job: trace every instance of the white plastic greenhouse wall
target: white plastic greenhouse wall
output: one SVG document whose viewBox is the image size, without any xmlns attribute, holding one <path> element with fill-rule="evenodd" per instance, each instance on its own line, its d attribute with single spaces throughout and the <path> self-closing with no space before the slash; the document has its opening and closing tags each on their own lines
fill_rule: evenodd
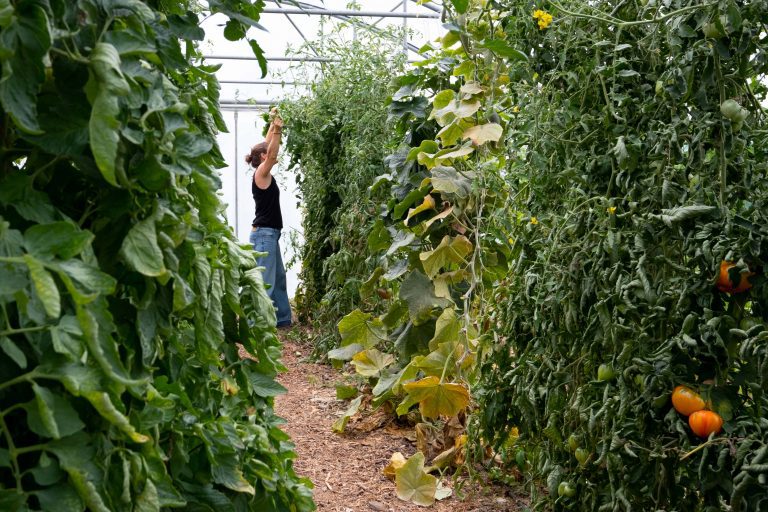
<svg viewBox="0 0 768 512">
<path fill-rule="evenodd" d="M 419 55 L 414 50 L 441 36 L 444 31 L 438 16 L 442 8 L 440 1 L 421 5 L 415 0 L 363 0 L 356 2 L 335 0 L 267 1 L 266 10 L 259 21 L 264 30 L 251 29 L 248 36 L 257 39 L 267 57 L 291 58 L 295 61 L 269 59 L 268 75 L 262 78 L 258 64 L 246 42 L 229 42 L 223 36 L 222 18 L 216 15 L 207 18 L 202 25 L 208 35 L 203 50 L 209 64 L 222 64 L 217 74 L 221 84 L 221 103 L 229 132 L 220 134 L 218 141 L 228 166 L 221 170 L 223 199 L 227 205 L 227 219 L 242 243 L 248 243 L 254 209 L 251 187 L 252 173 L 244 159 L 251 146 L 262 140 L 263 122 L 261 116 L 268 103 L 302 94 L 302 84 L 294 84 L 297 73 L 313 73 L 320 67 L 318 62 L 302 61 L 302 56 L 321 57 L 323 35 L 331 33 L 350 41 L 369 28 L 405 27 L 402 47 L 410 60 L 419 60 Z M 294 248 L 288 240 L 292 237 L 301 242 L 301 205 L 297 195 L 294 174 L 285 170 L 289 156 L 281 154 L 281 162 L 273 173 L 281 191 L 281 205 L 284 223 L 281 246 L 285 263 L 293 257 Z M 288 295 L 293 296 L 298 285 L 299 263 L 287 269 Z M 350 16 L 349 10 L 380 15 Z M 304 47 L 305 38 L 313 43 L 316 53 Z M 317 14 L 322 9 L 334 15 Z M 383 13 L 391 13 L 392 17 L 382 17 Z M 312 14 L 298 13 L 301 9 Z"/>
</svg>

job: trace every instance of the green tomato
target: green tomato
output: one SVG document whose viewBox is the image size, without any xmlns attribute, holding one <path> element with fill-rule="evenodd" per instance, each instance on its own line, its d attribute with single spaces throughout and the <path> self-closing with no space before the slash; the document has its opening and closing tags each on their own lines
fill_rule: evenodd
<svg viewBox="0 0 768 512">
<path fill-rule="evenodd" d="M 579 463 L 579 464 L 583 466 L 587 461 L 590 455 L 590 454 L 586 449 L 582 448 L 577 448 L 574 453 L 575 458 L 576 458 Z"/>
<path fill-rule="evenodd" d="M 745 317 L 740 320 L 739 328 L 745 331 L 748 331 L 754 327 L 758 325 L 762 325 L 759 319 L 752 317 Z"/>
<path fill-rule="evenodd" d="M 576 488 L 572 483 L 567 481 L 559 482 L 558 489 L 558 495 L 562 497 L 574 497 L 576 494 Z"/>
<path fill-rule="evenodd" d="M 579 440 L 577 436 L 575 434 L 571 434 L 568 438 L 567 441 L 569 447 L 571 451 L 575 451 L 579 446 Z"/>
<path fill-rule="evenodd" d="M 612 380 L 615 376 L 615 372 L 611 364 L 601 364 L 598 369 L 598 373 L 597 377 L 598 381 L 607 381 Z"/>
<path fill-rule="evenodd" d="M 728 119 L 735 122 L 743 121 L 746 117 L 740 104 L 736 101 L 732 99 L 728 99 L 723 102 L 720 106 L 720 110 L 723 116 Z"/>
</svg>

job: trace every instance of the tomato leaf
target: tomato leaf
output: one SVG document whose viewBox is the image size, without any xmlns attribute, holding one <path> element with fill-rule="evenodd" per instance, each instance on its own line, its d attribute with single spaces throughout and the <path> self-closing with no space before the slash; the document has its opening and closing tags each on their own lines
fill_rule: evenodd
<svg viewBox="0 0 768 512">
<path fill-rule="evenodd" d="M 48 316 L 52 318 L 58 318 L 61 311 L 61 301 L 59 292 L 55 282 L 52 276 L 38 260 L 28 254 L 23 257 L 26 263 L 36 292 L 38 297 L 42 303 Z"/>
<path fill-rule="evenodd" d="M 38 224 L 31 227 L 24 233 L 24 244 L 28 252 L 38 258 L 51 259 L 57 256 L 63 259 L 73 258 L 89 247 L 94 237 L 91 232 L 79 230 L 72 222 L 54 222 L 56 223 Z"/>
<path fill-rule="evenodd" d="M 91 404 L 102 417 L 118 429 L 134 442 L 139 443 L 147 443 L 150 439 L 148 436 L 138 433 L 127 417 L 123 414 L 115 407 L 107 393 L 101 392 L 86 392 L 83 395 Z"/>
<path fill-rule="evenodd" d="M 34 384 L 32 387 L 35 394 L 34 406 L 30 403 L 27 407 L 28 421 L 31 430 L 41 435 L 58 439 L 75 434 L 85 427 L 77 412 L 68 401 L 44 387 Z"/>
<path fill-rule="evenodd" d="M 524 62 L 528 60 L 528 56 L 523 52 L 510 46 L 505 40 L 499 39 L 490 39 L 482 42 L 481 47 L 489 49 L 498 55 L 509 59 L 513 61 L 522 61 Z"/>
<path fill-rule="evenodd" d="M 10 338 L 4 337 L 0 337 L 0 349 L 9 357 L 22 369 L 27 368 L 27 359 L 24 353 Z"/>
<path fill-rule="evenodd" d="M 48 19 L 44 10 L 39 4 L 24 5 L 24 15 L 12 18 L 13 6 L 5 5 L 2 11 L 4 20 L 3 29 L 0 33 L 0 46 L 3 50 L 0 56 L 3 66 L 3 77 L 0 81 L 0 103 L 19 128 L 25 132 L 34 134 L 42 132 L 37 117 L 37 94 L 45 79 L 45 68 L 43 60 L 49 50 L 51 43 Z"/>
<path fill-rule="evenodd" d="M 165 273 L 166 269 L 164 265 L 163 255 L 158 243 L 154 219 L 147 219 L 137 223 L 132 227 L 123 241 L 120 251 L 121 255 L 131 268 L 144 275 L 149 276 L 159 276 Z"/>
</svg>

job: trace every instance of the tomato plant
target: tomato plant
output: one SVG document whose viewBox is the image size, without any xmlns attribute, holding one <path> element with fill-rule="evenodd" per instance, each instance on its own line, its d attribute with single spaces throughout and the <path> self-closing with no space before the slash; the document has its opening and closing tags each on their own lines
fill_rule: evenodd
<svg viewBox="0 0 768 512">
<path fill-rule="evenodd" d="M 760 78 L 768 71 L 767 42 L 762 26 L 768 19 L 765 2 L 671 0 L 662 2 L 508 2 L 469 6 L 457 30 L 470 35 L 474 11 L 499 32 L 480 41 L 468 36 L 470 46 L 491 49 L 483 58 L 507 63 L 511 99 L 505 133 L 512 224 L 506 238 L 512 241 L 511 268 L 486 311 L 490 329 L 483 334 L 480 400 L 482 432 L 500 451 L 508 424 L 519 427 L 518 447 L 538 455 L 528 474 L 550 484 L 548 496 L 532 488 L 534 508 L 555 508 L 557 482 L 568 479 L 579 489 L 579 502 L 569 504 L 579 510 L 667 509 L 702 510 L 728 506 L 737 511 L 766 508 L 764 466 L 754 466 L 768 456 L 768 438 L 763 428 L 766 406 L 766 323 L 768 319 L 768 290 L 760 272 L 768 258 L 768 183 L 764 178 L 766 147 L 765 86 Z M 730 419 L 723 418 L 723 442 L 704 445 L 669 403 L 670 391 L 681 382 L 702 383 L 710 378 L 712 403 L 731 403 Z M 576 432 L 592 454 L 581 464 L 564 440 Z M 713 284 L 723 261 L 734 263 L 723 278 L 733 293 L 721 293 Z M 607 360 L 616 372 L 612 380 L 594 379 Z M 548 12 L 553 18 L 544 28 L 534 10 Z"/>
<path fill-rule="evenodd" d="M 251 250 L 238 244 L 224 218 L 218 169 L 226 165 L 216 144 L 216 132 L 226 129 L 219 111 L 215 67 L 192 65 L 202 57 L 196 46 L 203 39 L 197 2 L 1 0 L 0 5 L 1 115 L 0 146 L 0 509 L 10 511 L 158 511 L 162 509 L 304 511 L 313 510 L 309 481 L 298 478 L 292 467 L 294 455 L 273 411 L 273 397 L 285 390 L 273 380 L 280 367 L 280 344 L 273 329 L 274 314 Z M 264 4 L 233 0 L 209 0 L 206 9 L 226 16 L 225 36 L 236 41 L 255 23 Z M 235 342 L 240 342 L 256 360 L 241 360 Z M 257 57 L 265 64 L 256 41 L 249 41 Z"/>
<path fill-rule="evenodd" d="M 302 287 L 296 297 L 297 313 L 302 320 L 311 320 L 316 329 L 314 342 L 316 355 L 322 356 L 340 343 L 336 324 L 344 314 L 363 305 L 376 288 L 365 282 L 376 264 L 368 255 L 367 237 L 374 222 L 377 194 L 369 194 L 369 185 L 384 167 L 384 159 L 396 144 L 386 104 L 381 100 L 389 94 L 389 79 L 403 69 L 403 59 L 389 57 L 400 53 L 390 37 L 361 33 L 354 43 L 346 45 L 336 40 L 332 34 L 326 34 L 323 42 L 324 52 L 335 60 L 322 64 L 322 72 L 303 79 L 311 81 L 310 93 L 302 98 L 282 101 L 280 109 L 287 122 L 286 151 L 291 155 L 290 167 L 295 173 L 305 213 L 302 218 L 303 240 L 300 250 Z M 388 290 L 382 289 L 378 292 L 386 297 Z"/>
</svg>

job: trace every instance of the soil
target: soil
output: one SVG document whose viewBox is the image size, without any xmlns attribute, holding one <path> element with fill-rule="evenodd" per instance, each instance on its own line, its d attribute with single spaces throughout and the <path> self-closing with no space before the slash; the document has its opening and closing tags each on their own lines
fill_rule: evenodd
<svg viewBox="0 0 768 512">
<path fill-rule="evenodd" d="M 308 337 L 299 330 L 280 332 L 284 342 L 283 361 L 288 370 L 277 379 L 289 391 L 275 399 L 275 412 L 287 421 L 282 427 L 291 437 L 296 446 L 297 457 L 295 465 L 296 472 L 314 482 L 314 496 L 318 512 L 408 512 L 418 510 L 428 512 L 460 512 L 521 511 L 529 504 L 520 490 L 480 483 L 476 477 L 475 482 L 464 482 L 459 493 L 455 491 L 452 496 L 429 507 L 421 507 L 397 498 L 395 484 L 382 473 L 392 454 L 399 451 L 407 458 L 416 452 L 414 427 L 396 424 L 393 414 L 364 412 L 350 420 L 349 432 L 342 435 L 332 432 L 332 425 L 349 406 L 349 400 L 337 400 L 335 385 L 344 381 L 344 375 L 330 366 L 309 361 L 310 347 L 304 342 Z M 454 487 L 458 484 L 449 477 L 442 482 L 449 487 Z"/>
</svg>

